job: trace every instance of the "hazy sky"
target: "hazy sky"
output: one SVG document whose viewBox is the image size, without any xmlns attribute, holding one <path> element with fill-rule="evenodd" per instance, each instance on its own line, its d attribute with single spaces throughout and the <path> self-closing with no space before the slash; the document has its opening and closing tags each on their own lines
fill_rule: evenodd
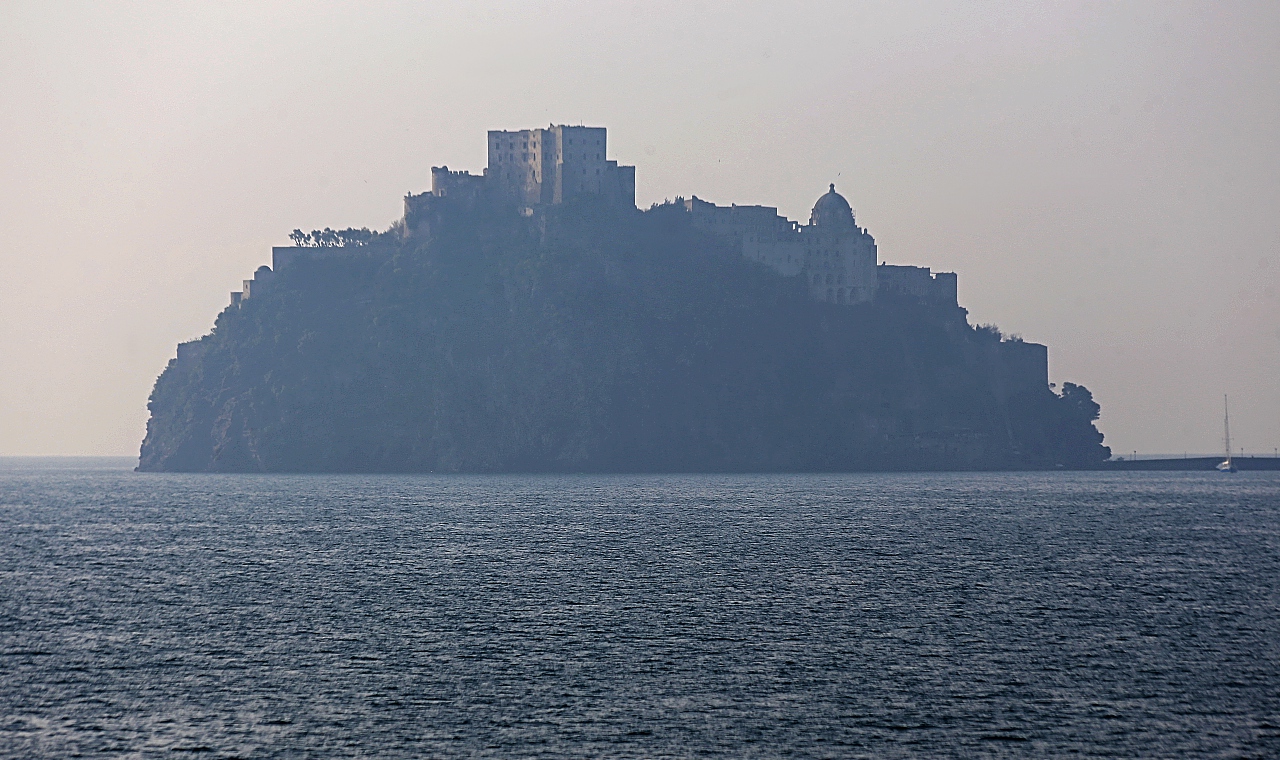
<svg viewBox="0 0 1280 760">
<path fill-rule="evenodd" d="M 135 454 L 145 429 L 147 394 L 179 342 L 205 334 L 233 291 L 295 227 L 385 227 L 400 215 L 403 194 L 428 188 L 431 165 L 479 171 L 485 162 L 485 130 L 576 123 L 609 127 L 610 157 L 636 166 L 639 204 L 693 194 L 720 203 L 765 203 L 800 221 L 833 180 L 877 240 L 882 261 L 959 272 L 960 298 L 975 323 L 989 322 L 1050 347 L 1051 380 L 1086 384 L 1104 408 L 1100 426 L 1116 453 L 1219 450 L 1222 393 L 1231 393 L 1234 442 L 1253 453 L 1280 447 L 1280 3 L 772 2 L 600 2 L 63 3 L 8 1 L 0 11 L 0 454 Z"/>
</svg>

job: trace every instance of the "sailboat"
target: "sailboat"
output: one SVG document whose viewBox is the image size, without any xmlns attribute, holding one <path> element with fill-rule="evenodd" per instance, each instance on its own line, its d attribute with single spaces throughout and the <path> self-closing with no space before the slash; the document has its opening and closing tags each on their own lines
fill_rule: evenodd
<svg viewBox="0 0 1280 760">
<path fill-rule="evenodd" d="M 1238 472 L 1237 468 L 1234 464 L 1232 458 L 1232 451 L 1230 439 L 1229 422 L 1229 410 L 1227 402 L 1227 397 L 1224 393 L 1224 435 L 1226 454 L 1226 459 L 1215 467 L 1218 471 L 1226 473 L 1234 473 Z"/>
</svg>

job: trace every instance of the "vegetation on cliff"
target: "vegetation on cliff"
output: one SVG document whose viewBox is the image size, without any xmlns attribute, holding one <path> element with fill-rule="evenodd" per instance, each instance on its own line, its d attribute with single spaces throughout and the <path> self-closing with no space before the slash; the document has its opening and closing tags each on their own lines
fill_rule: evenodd
<svg viewBox="0 0 1280 760">
<path fill-rule="evenodd" d="M 212 331 L 170 364 L 155 384 L 139 469 L 163 471 L 811 471 L 1092 466 L 1109 456 L 1094 426 L 1099 409 L 1082 386 L 1019 388 L 1008 379 L 999 332 L 969 327 L 961 310 L 890 301 L 849 307 L 810 301 L 798 280 L 781 277 L 694 230 L 670 207 L 632 214 L 572 204 L 557 208 L 539 224 L 513 215 L 456 210 L 435 220 L 428 231 L 405 238 L 382 233 L 344 257 L 299 258 L 241 305 L 221 312 Z"/>
</svg>

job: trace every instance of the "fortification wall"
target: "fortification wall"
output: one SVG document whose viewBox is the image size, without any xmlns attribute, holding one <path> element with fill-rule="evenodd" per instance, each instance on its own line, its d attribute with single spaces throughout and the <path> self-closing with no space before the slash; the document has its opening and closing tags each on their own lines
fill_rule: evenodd
<svg viewBox="0 0 1280 760">
<path fill-rule="evenodd" d="M 957 291 L 958 279 L 956 273 L 932 273 L 928 267 L 922 267 L 882 264 L 877 267 L 878 280 L 880 292 L 889 295 L 904 296 L 927 303 L 952 306 L 958 306 Z"/>
<path fill-rule="evenodd" d="M 347 256 L 365 248 L 365 246 L 284 246 L 272 248 L 272 262 L 271 269 L 276 273 L 291 265 L 300 258 L 305 257 L 318 259 Z"/>
<path fill-rule="evenodd" d="M 181 365 L 187 364 L 200 358 L 206 352 L 207 344 L 200 339 L 178 344 L 176 351 L 176 362 Z"/>
<path fill-rule="evenodd" d="M 447 166 L 431 167 L 432 182 L 431 195 L 435 197 L 449 197 L 457 200 L 465 205 L 474 205 L 483 197 L 485 190 L 485 177 L 478 175 L 473 175 L 466 171 L 451 171 Z"/>
<path fill-rule="evenodd" d="M 1018 340 L 1002 341 L 999 345 L 999 355 L 1005 390 L 1011 394 L 1040 392 L 1048 389 L 1048 365 L 1047 346 Z"/>
</svg>

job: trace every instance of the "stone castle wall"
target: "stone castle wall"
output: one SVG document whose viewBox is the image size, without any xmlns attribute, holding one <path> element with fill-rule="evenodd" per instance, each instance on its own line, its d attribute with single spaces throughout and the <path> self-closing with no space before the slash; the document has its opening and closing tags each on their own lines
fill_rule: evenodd
<svg viewBox="0 0 1280 760">
<path fill-rule="evenodd" d="M 877 267 L 879 289 L 882 294 L 910 298 L 927 303 L 952 306 L 958 306 L 957 277 L 954 273 L 932 273 L 928 267 L 921 267 L 881 264 Z"/>
</svg>

